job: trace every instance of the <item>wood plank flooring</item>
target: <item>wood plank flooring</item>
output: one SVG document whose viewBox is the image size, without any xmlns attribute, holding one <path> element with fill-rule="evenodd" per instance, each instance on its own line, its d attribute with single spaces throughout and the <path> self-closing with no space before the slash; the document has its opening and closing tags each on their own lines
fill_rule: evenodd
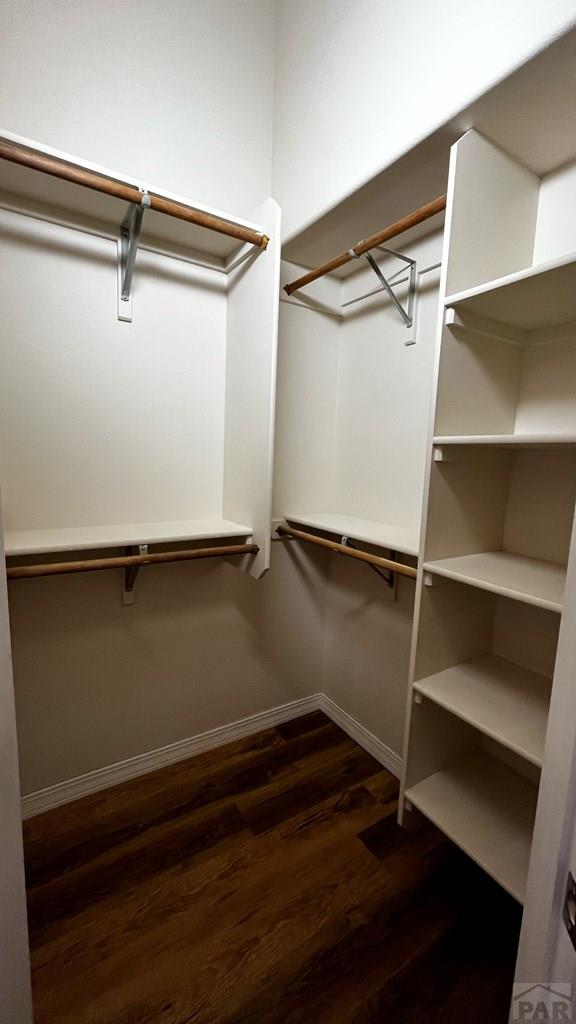
<svg viewBox="0 0 576 1024">
<path fill-rule="evenodd" d="M 412 835 L 395 825 L 397 781 L 319 712 L 41 815 L 24 823 L 36 1024 L 320 1024 L 372 1024 L 387 1022 L 441 1024 L 506 1024 L 520 919 L 519 907 L 463 855 L 431 829 Z"/>
</svg>

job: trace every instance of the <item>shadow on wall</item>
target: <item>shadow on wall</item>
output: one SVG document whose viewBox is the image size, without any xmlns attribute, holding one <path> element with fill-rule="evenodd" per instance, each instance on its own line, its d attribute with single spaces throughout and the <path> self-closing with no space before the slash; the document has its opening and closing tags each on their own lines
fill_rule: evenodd
<svg viewBox="0 0 576 1024">
<path fill-rule="evenodd" d="M 327 589 L 324 662 L 324 692 L 393 751 L 401 752 L 415 592 L 415 581 L 398 577 L 396 601 L 383 580 L 365 566 L 343 558 L 332 558 Z"/>
<path fill-rule="evenodd" d="M 10 586 L 10 609 L 23 793 L 28 793 L 310 694 L 321 688 L 325 574 L 323 558 L 297 560 L 280 544 L 273 544 L 273 570 L 258 582 L 231 565 L 213 562 L 151 567 L 140 572 L 136 585 L 137 604 L 121 607 L 121 575 L 116 571 L 14 582 Z"/>
</svg>

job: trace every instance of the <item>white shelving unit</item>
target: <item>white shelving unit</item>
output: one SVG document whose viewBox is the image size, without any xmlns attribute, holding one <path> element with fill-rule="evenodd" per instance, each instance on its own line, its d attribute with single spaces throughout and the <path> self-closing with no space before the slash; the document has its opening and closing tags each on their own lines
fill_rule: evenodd
<svg viewBox="0 0 576 1024">
<path fill-rule="evenodd" d="M 571 253 L 558 259 L 526 268 L 446 297 L 445 306 L 463 313 L 470 312 L 527 333 L 527 342 L 535 331 L 561 326 L 576 322 L 576 293 L 574 287 L 576 272 L 576 253 Z"/>
<path fill-rule="evenodd" d="M 538 176 L 472 130 L 452 148 L 435 404 L 430 434 L 424 520 L 411 661 L 400 820 L 413 806 L 433 822 L 522 903 L 526 888 L 540 771 L 546 757 L 545 743 L 576 498 L 576 238 L 558 237 L 558 252 L 549 252 L 558 213 Z M 560 190 L 554 199 L 560 209 L 567 200 Z M 546 260 L 538 259 L 545 238 Z"/>
<path fill-rule="evenodd" d="M 138 205 L 0 157 L 0 219 L 3 225 L 1 295 L 4 322 L 0 350 L 4 369 L 0 386 L 0 434 L 2 438 L 2 488 L 7 555 L 26 555 L 139 545 L 194 542 L 240 537 L 259 545 L 258 554 L 238 564 L 258 578 L 269 566 L 281 218 L 275 201 L 266 200 L 250 222 L 4 131 L 0 136 L 0 147 L 24 147 L 39 163 L 48 159 L 72 165 L 75 173 L 100 175 L 132 190 L 185 207 L 192 214 L 268 242 L 267 247 L 147 207 L 144 211 L 131 292 L 134 304 L 132 322 L 117 318 L 120 235 L 128 213 Z"/>
<path fill-rule="evenodd" d="M 532 830 L 537 801 L 537 788 L 494 758 L 478 753 L 467 757 L 434 773 L 406 791 L 405 798 L 439 828 L 520 902 L 524 899 L 529 863 Z"/>
</svg>

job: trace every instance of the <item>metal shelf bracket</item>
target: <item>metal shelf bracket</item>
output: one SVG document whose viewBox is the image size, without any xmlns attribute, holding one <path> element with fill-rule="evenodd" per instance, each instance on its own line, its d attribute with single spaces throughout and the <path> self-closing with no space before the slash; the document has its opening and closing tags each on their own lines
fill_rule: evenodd
<svg viewBox="0 0 576 1024">
<path fill-rule="evenodd" d="M 141 198 L 140 204 L 130 204 L 121 228 L 118 249 L 118 319 L 123 321 L 132 322 L 132 282 L 141 229 L 145 210 L 151 206 L 151 197 L 144 191 Z"/>
<path fill-rule="evenodd" d="M 141 566 L 137 565 L 126 566 L 123 570 L 122 601 L 123 606 L 130 606 L 136 603 L 135 585 Z M 125 555 L 146 555 L 149 553 L 148 544 L 141 544 L 136 546 L 128 546 L 125 550 Z"/>
<path fill-rule="evenodd" d="M 403 264 L 401 269 L 389 277 L 385 276 L 377 262 L 370 252 L 363 253 L 364 257 L 378 279 L 380 287 L 342 303 L 344 308 L 384 291 L 388 296 L 397 310 L 406 328 L 411 330 L 414 326 L 414 319 L 417 273 L 417 261 L 379 244 L 379 250 L 400 260 Z M 398 285 L 408 283 L 408 294 L 406 307 L 402 304 L 394 290 Z M 356 259 L 362 258 L 352 249 L 348 252 Z M 415 338 L 404 343 L 408 345 L 415 343 Z"/>
<path fill-rule="evenodd" d="M 416 285 L 416 261 L 402 254 L 382 246 L 378 246 L 380 250 L 401 260 L 408 268 L 408 296 L 407 307 L 403 306 L 393 289 L 394 278 L 387 279 L 374 258 L 370 252 L 363 254 L 386 292 L 398 311 L 406 327 L 410 329 L 414 323 L 414 308 Z"/>
<path fill-rule="evenodd" d="M 370 569 L 382 578 L 390 590 L 394 592 L 394 598 L 395 600 L 397 585 L 397 574 L 392 570 L 382 570 L 377 566 L 367 563 L 366 563 Z M 352 548 L 355 547 L 348 536 L 341 536 L 341 545 Z M 390 559 L 396 561 L 397 555 L 395 551 L 390 550 Z"/>
</svg>

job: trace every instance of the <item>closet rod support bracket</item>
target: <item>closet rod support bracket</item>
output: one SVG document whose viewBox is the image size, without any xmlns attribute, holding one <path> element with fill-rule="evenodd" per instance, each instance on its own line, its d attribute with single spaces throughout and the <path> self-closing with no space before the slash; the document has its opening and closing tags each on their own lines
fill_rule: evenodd
<svg viewBox="0 0 576 1024">
<path fill-rule="evenodd" d="M 133 606 L 136 602 L 135 583 L 140 570 L 140 565 L 131 565 L 124 567 L 123 572 L 122 601 L 123 606 Z M 149 554 L 148 544 L 142 544 L 135 546 L 130 546 L 126 547 L 125 552 L 126 556 L 135 555 L 143 556 Z"/>
<path fill-rule="evenodd" d="M 119 243 L 118 276 L 118 319 L 123 321 L 132 322 L 132 282 L 136 258 L 145 210 L 151 206 L 151 198 L 145 190 L 142 194 L 140 204 L 130 204 L 128 210 L 121 227 Z"/>
<path fill-rule="evenodd" d="M 365 258 L 377 277 L 383 289 L 393 303 L 402 319 L 406 328 L 411 329 L 414 324 L 414 310 L 416 286 L 416 261 L 396 251 L 382 245 L 377 247 L 382 251 L 397 258 L 407 265 L 409 274 L 408 287 L 408 298 L 406 308 L 399 300 L 393 289 L 392 282 L 382 272 L 378 264 L 369 251 L 364 254 Z"/>
<path fill-rule="evenodd" d="M 369 568 L 385 581 L 388 588 L 393 591 L 396 597 L 397 583 L 397 574 L 392 570 L 384 571 L 377 566 L 369 563 L 367 563 Z M 341 536 L 341 542 L 342 546 L 354 549 L 354 545 L 348 536 Z M 397 557 L 396 551 L 390 551 L 390 559 L 395 561 Z"/>
</svg>

